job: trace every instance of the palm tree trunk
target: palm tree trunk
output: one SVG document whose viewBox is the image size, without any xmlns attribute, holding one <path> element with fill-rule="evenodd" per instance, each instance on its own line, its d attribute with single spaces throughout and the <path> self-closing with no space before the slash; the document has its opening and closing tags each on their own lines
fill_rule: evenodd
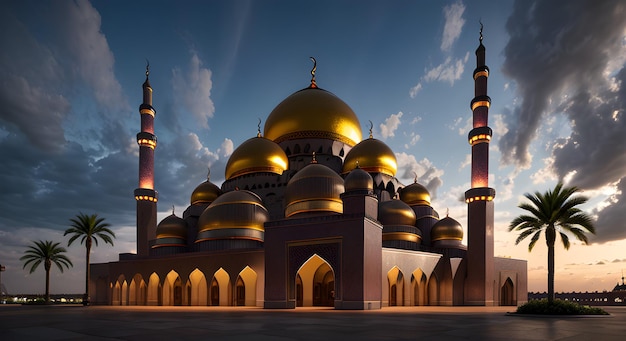
<svg viewBox="0 0 626 341">
<path fill-rule="evenodd" d="M 555 248 L 556 230 L 554 226 L 551 225 L 546 228 L 546 241 L 548 249 L 548 302 L 551 303 L 554 301 L 555 297 L 554 283 L 555 269 Z"/>
<path fill-rule="evenodd" d="M 83 306 L 89 306 L 90 304 L 89 288 L 90 270 L 90 255 L 91 243 L 91 239 L 87 239 L 86 242 L 86 268 L 85 289 L 85 293 L 83 299 Z"/>
<path fill-rule="evenodd" d="M 45 296 L 45 304 L 50 304 L 50 279 L 51 261 L 47 258 L 44 263 L 45 273 L 46 271 Z"/>
</svg>

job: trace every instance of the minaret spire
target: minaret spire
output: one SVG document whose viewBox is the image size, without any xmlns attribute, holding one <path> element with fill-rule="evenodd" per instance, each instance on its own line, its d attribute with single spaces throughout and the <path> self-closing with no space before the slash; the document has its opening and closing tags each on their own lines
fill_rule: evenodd
<svg viewBox="0 0 626 341">
<path fill-rule="evenodd" d="M 149 62 L 146 58 L 146 79 L 142 86 L 143 92 L 143 101 L 139 108 L 141 119 L 141 130 L 137 135 L 137 142 L 139 146 L 139 186 L 134 192 L 135 198 L 137 202 L 137 254 L 141 257 L 145 257 L 149 255 L 150 246 L 149 245 L 150 241 L 156 239 L 156 218 L 158 194 L 154 187 L 154 151 L 157 145 L 157 139 L 154 133 L 154 119 L 156 112 L 152 105 L 152 88 L 149 82 L 150 66 Z"/>
<path fill-rule="evenodd" d="M 487 94 L 487 85 L 489 70 L 485 62 L 486 49 L 483 43 L 483 26 L 481 21 L 479 35 L 479 45 L 476 51 L 476 58 L 477 66 L 473 73 L 475 89 L 475 96 L 470 103 L 473 119 L 473 128 L 468 135 L 468 140 L 471 147 L 472 160 L 471 173 L 471 188 L 465 192 L 465 198 L 468 205 L 468 218 L 467 277 L 465 285 L 465 305 L 494 305 L 494 291 L 493 287 L 494 277 L 494 243 L 493 239 L 494 225 L 494 204 L 495 190 L 489 187 L 488 181 L 489 173 L 489 146 L 492 135 L 492 130 L 488 125 L 488 113 L 491 102 L 490 98 Z"/>
</svg>

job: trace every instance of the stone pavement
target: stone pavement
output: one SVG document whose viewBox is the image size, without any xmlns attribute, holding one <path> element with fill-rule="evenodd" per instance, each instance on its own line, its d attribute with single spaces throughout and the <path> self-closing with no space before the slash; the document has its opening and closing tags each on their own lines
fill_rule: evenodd
<svg viewBox="0 0 626 341">
<path fill-rule="evenodd" d="M 376 311 L 337 311 L 324 308 L 299 308 L 295 310 L 265 310 L 260 308 L 238 307 L 138 307 L 24 306 L 0 305 L 0 340 L 246 340 L 497 340 L 584 340 L 591 341 L 626 340 L 626 307 L 604 307 L 612 315 L 608 317 L 560 317 L 510 316 L 505 313 L 515 308 L 509 307 L 391 307 Z"/>
</svg>

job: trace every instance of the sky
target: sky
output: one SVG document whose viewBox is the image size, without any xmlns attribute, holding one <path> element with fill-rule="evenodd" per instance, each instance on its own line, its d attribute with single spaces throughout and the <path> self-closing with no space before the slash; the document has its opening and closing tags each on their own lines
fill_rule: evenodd
<svg viewBox="0 0 626 341">
<path fill-rule="evenodd" d="M 552 189 L 559 180 L 581 189 L 590 199 L 582 208 L 596 220 L 596 234 L 587 246 L 575 240 L 567 251 L 557 243 L 555 291 L 611 291 L 626 268 L 626 229 L 623 222 L 626 200 L 626 3 L 618 1 L 490 1 L 486 0 L 408 1 L 103 1 L 8 1 L 0 2 L 0 263 L 6 267 L 1 280 L 9 293 L 44 293 L 44 270 L 24 271 L 19 258 L 33 240 L 55 240 L 67 245 L 63 232 L 80 212 L 104 217 L 116 234 L 115 245 L 101 244 L 92 250 L 92 263 L 116 261 L 119 253 L 135 252 L 135 203 L 132 191 L 138 186 L 138 149 L 135 136 L 141 126 L 138 112 L 148 59 L 156 113 L 155 187 L 159 193 L 158 221 L 170 214 L 173 205 L 179 217 L 189 204 L 190 194 L 211 169 L 211 181 L 221 186 L 228 157 L 244 140 L 256 136 L 258 120 L 264 123 L 271 110 L 286 97 L 310 84 L 311 56 L 317 59 L 317 86 L 336 94 L 357 113 L 365 137 L 372 120 L 374 136 L 393 148 L 398 161 L 398 180 L 409 185 L 414 176 L 431 191 L 432 205 L 442 216 L 447 213 L 467 228 L 467 206 L 461 198 L 470 186 L 470 151 L 467 136 L 471 126 L 475 53 L 481 21 L 490 72 L 488 93 L 492 100 L 489 116 L 493 137 L 490 147 L 490 186 L 496 189 L 495 255 L 528 260 L 528 291 L 547 291 L 547 247 L 540 241 L 529 254 L 526 240 L 515 246 L 516 233 L 508 232 L 509 221 L 524 212 L 517 207 L 528 193 Z M 85 248 L 76 243 L 66 249 L 75 266 L 61 274 L 56 267 L 51 270 L 51 293 L 82 293 L 84 286 Z"/>
</svg>

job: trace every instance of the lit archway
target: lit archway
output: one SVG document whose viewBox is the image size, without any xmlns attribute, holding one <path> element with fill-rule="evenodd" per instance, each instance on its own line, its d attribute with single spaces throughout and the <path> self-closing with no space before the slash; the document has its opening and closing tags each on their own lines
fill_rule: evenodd
<svg viewBox="0 0 626 341">
<path fill-rule="evenodd" d="M 212 306 L 226 306 L 231 305 L 231 286 L 230 277 L 226 271 L 222 267 L 216 271 L 211 282 L 210 297 L 210 302 Z"/>
<path fill-rule="evenodd" d="M 196 268 L 189 276 L 189 280 L 187 282 L 188 304 L 194 306 L 202 306 L 207 305 L 208 301 L 208 291 L 206 278 L 203 272 Z"/>
<path fill-rule="evenodd" d="M 500 297 L 500 305 L 503 306 L 513 306 L 517 305 L 517 302 L 515 296 L 515 290 L 514 285 L 510 277 L 509 276 L 501 288 Z"/>
<path fill-rule="evenodd" d="M 146 305 L 146 300 L 147 288 L 145 282 L 140 274 L 135 274 L 129 286 L 129 305 Z"/>
<path fill-rule="evenodd" d="M 413 272 L 411 280 L 412 291 L 412 305 L 417 306 L 423 306 L 427 304 L 427 280 L 426 276 L 421 269 L 418 269 Z"/>
<path fill-rule="evenodd" d="M 169 272 L 164 281 L 162 292 L 162 305 L 166 306 L 170 306 L 174 305 L 177 306 L 182 305 L 182 282 L 179 275 L 176 271 L 173 270 Z"/>
<path fill-rule="evenodd" d="M 334 272 L 330 265 L 316 254 L 312 256 L 301 266 L 296 275 L 296 294 L 302 297 L 296 297 L 296 302 L 302 302 L 300 306 L 334 306 L 335 289 Z M 302 287 L 299 290 L 298 286 Z"/>
<path fill-rule="evenodd" d="M 162 305 L 162 288 L 159 277 L 156 273 L 152 273 L 149 278 L 148 282 L 147 295 L 147 305 L 152 306 Z"/>
<path fill-rule="evenodd" d="M 402 271 L 395 265 L 388 273 L 387 275 L 389 292 L 388 303 L 389 306 L 402 306 L 404 302 L 404 277 Z"/>
<path fill-rule="evenodd" d="M 236 285 L 236 305 L 241 306 L 256 306 L 256 293 L 257 275 L 255 271 L 248 266 L 246 266 L 240 273 L 237 280 Z"/>
<path fill-rule="evenodd" d="M 439 304 L 439 285 L 437 277 L 435 273 L 433 272 L 430 277 L 428 281 L 428 304 L 432 306 L 440 305 Z"/>
</svg>

